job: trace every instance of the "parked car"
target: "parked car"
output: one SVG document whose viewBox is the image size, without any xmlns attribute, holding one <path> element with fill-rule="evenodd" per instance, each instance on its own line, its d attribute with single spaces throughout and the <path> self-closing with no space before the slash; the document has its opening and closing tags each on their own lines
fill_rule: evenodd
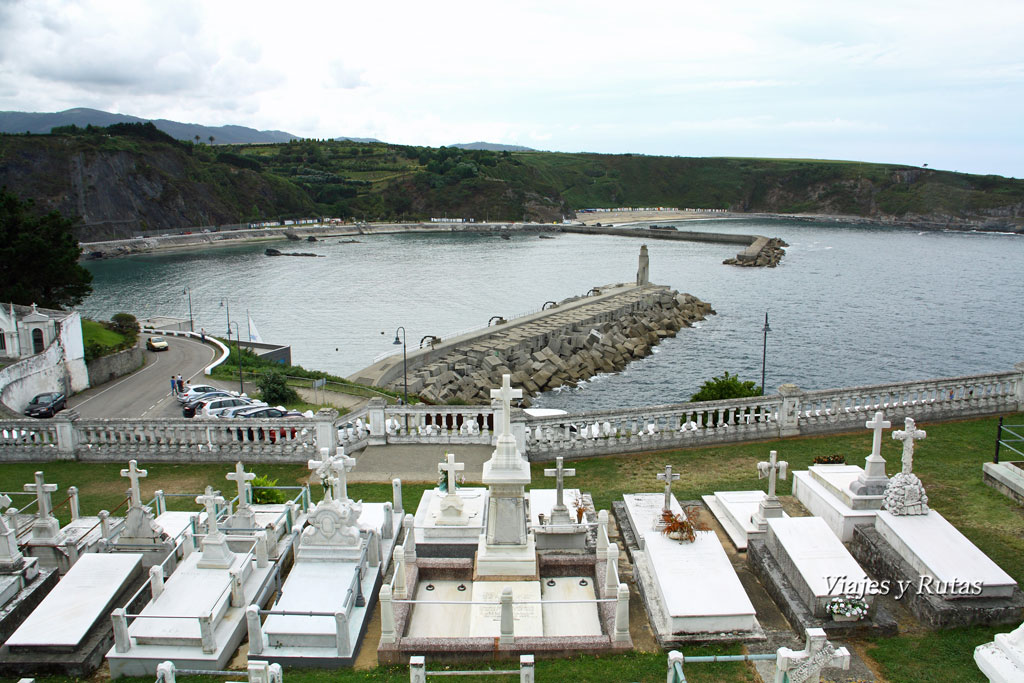
<svg viewBox="0 0 1024 683">
<path fill-rule="evenodd" d="M 250 410 L 255 408 L 268 407 L 268 404 L 264 402 L 252 399 L 250 404 L 237 406 L 225 409 L 218 414 L 218 417 L 223 418 L 235 418 L 238 412 Z"/>
<path fill-rule="evenodd" d="M 222 397 L 215 398 L 205 403 L 201 409 L 197 409 L 196 414 L 205 417 L 215 417 L 225 410 L 236 406 L 251 405 L 256 403 L 252 400 L 247 398 L 235 397 Z"/>
<path fill-rule="evenodd" d="M 64 394 L 59 392 L 51 392 L 37 395 L 30 400 L 24 412 L 26 416 L 38 418 L 52 417 L 53 415 L 66 407 L 66 398 Z"/>
<path fill-rule="evenodd" d="M 188 403 L 199 398 L 203 394 L 212 392 L 223 391 L 222 389 L 209 385 L 193 385 L 177 396 L 177 400 L 181 403 Z"/>
<path fill-rule="evenodd" d="M 257 426 L 240 427 L 234 430 L 238 441 L 261 441 L 268 440 L 272 443 L 276 443 L 277 438 L 286 438 L 290 434 L 294 439 L 299 431 L 294 427 L 270 427 L 259 425 Z M 261 406 L 263 407 L 255 407 L 236 413 L 235 417 L 246 419 L 253 418 L 258 419 L 303 417 L 302 413 L 280 407 Z"/>
<path fill-rule="evenodd" d="M 184 417 L 190 418 L 195 416 L 205 405 L 209 401 L 219 398 L 227 398 L 234 397 L 237 395 L 224 391 L 209 392 L 198 397 L 196 399 L 184 404 L 182 408 L 182 413 Z"/>
<path fill-rule="evenodd" d="M 280 418 L 303 417 L 302 413 L 298 411 L 290 410 L 280 407 L 272 407 L 264 405 L 265 406 L 244 408 L 234 413 L 233 417 L 242 418 Z"/>
<path fill-rule="evenodd" d="M 156 336 L 148 337 L 146 344 L 148 349 L 155 352 L 168 350 L 169 346 L 166 340 L 162 337 Z"/>
</svg>

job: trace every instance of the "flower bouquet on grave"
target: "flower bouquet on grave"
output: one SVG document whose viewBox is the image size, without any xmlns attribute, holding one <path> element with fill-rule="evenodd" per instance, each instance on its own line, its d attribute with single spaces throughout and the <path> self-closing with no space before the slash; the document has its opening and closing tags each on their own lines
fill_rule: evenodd
<svg viewBox="0 0 1024 683">
<path fill-rule="evenodd" d="M 696 509 L 690 506 L 685 508 L 683 514 L 677 515 L 667 510 L 662 510 L 662 533 L 670 538 L 684 542 L 694 542 L 696 538 L 696 531 L 710 531 L 708 526 L 700 520 Z"/>
<path fill-rule="evenodd" d="M 830 614 L 835 621 L 855 621 L 860 620 L 866 617 L 868 613 L 868 604 L 864 599 L 852 596 L 838 596 L 832 598 L 826 607 L 826 611 Z"/>
<path fill-rule="evenodd" d="M 577 495 L 573 503 L 573 505 L 577 520 L 577 523 L 581 523 L 583 518 L 586 511 L 586 507 L 585 503 L 580 495 Z"/>
</svg>

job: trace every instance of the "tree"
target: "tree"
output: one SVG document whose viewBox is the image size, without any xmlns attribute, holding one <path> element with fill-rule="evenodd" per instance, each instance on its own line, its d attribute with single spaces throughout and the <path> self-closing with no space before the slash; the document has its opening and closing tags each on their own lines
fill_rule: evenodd
<svg viewBox="0 0 1024 683">
<path fill-rule="evenodd" d="M 211 147 L 214 143 L 215 137 L 212 135 L 210 135 L 209 138 L 208 137 Z"/>
<path fill-rule="evenodd" d="M 754 381 L 741 381 L 737 375 L 730 375 L 727 370 L 723 375 L 704 382 L 699 391 L 690 398 L 690 402 L 698 402 L 750 397 L 763 395 L 762 388 L 755 386 Z"/>
<path fill-rule="evenodd" d="M 293 403 L 299 400 L 297 392 L 291 387 L 287 385 L 285 376 L 278 371 L 272 370 L 262 375 L 258 381 L 257 385 L 261 395 L 262 400 L 271 405 L 278 404 L 286 404 Z"/>
<path fill-rule="evenodd" d="M 64 308 L 80 304 L 91 292 L 92 274 L 77 263 L 82 251 L 72 232 L 72 221 L 55 211 L 42 216 L 32 213 L 32 202 L 24 202 L 4 188 L 0 188 L 0 301 L 29 305 L 33 303 L 50 308 Z"/>
</svg>

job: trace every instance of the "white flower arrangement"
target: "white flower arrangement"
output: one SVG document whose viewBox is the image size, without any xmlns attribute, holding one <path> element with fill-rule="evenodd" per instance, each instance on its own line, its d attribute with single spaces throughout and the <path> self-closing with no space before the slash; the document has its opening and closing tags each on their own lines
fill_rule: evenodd
<svg viewBox="0 0 1024 683">
<path fill-rule="evenodd" d="M 838 596 L 831 599 L 829 603 L 826 607 L 826 611 L 834 617 L 839 616 L 849 618 L 853 618 L 858 620 L 866 617 L 868 613 L 868 604 L 864 599 L 851 596 Z"/>
</svg>

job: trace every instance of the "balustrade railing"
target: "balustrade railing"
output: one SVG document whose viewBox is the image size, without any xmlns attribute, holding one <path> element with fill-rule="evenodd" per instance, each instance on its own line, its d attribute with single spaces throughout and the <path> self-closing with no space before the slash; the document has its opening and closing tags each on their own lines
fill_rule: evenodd
<svg viewBox="0 0 1024 683">
<path fill-rule="evenodd" d="M 384 430 L 386 434 L 388 443 L 475 443 L 490 444 L 494 430 L 494 412 L 491 406 L 436 406 L 417 405 L 413 406 L 388 406 L 385 410 Z"/>
</svg>

